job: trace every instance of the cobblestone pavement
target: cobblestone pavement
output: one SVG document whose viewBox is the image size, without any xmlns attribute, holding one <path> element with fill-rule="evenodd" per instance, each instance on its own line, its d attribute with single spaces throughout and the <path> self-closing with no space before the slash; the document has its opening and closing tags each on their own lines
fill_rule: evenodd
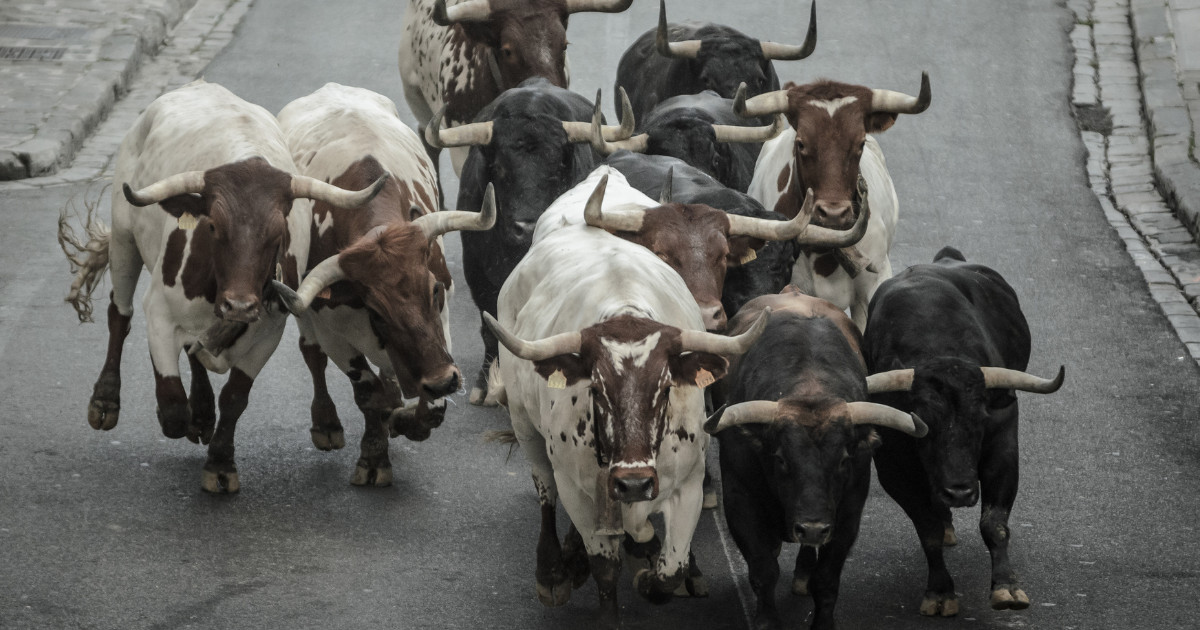
<svg viewBox="0 0 1200 630">
<path fill-rule="evenodd" d="M 51 0 L 24 2 L 0 1 L 0 84 L 6 87 L 0 94 L 0 181 L 0 190 L 43 186 L 102 177 L 120 141 L 138 114 L 160 94 L 192 80 L 233 37 L 233 30 L 254 0 Z"/>
<path fill-rule="evenodd" d="M 1194 29 L 1178 41 L 1171 35 L 1172 9 L 1162 0 L 1069 0 L 1078 22 L 1070 35 L 1076 54 L 1073 102 L 1088 152 L 1088 171 L 1091 185 L 1109 219 L 1147 280 L 1151 292 L 1195 360 L 1200 362 L 1200 320 L 1195 309 L 1200 292 L 1200 251 L 1189 225 L 1195 228 L 1200 195 L 1192 192 L 1200 183 L 1200 172 L 1188 154 L 1193 136 L 1181 85 L 1176 73 L 1175 50 L 1195 56 L 1200 65 L 1200 31 Z M 1172 5 L 1196 7 L 1174 13 L 1200 18 L 1200 0 L 1171 0 Z M 1193 110 L 1200 110 L 1200 99 L 1192 99 Z"/>
</svg>

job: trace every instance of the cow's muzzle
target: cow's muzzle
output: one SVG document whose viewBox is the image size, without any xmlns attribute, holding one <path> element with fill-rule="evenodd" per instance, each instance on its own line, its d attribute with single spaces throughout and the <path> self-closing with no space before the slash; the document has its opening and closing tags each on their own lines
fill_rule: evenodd
<svg viewBox="0 0 1200 630">
<path fill-rule="evenodd" d="M 700 307 L 701 314 L 706 332 L 723 332 L 727 326 L 727 316 L 720 302 L 702 304 Z"/>
<path fill-rule="evenodd" d="M 440 398 L 453 393 L 457 391 L 461 385 L 462 379 L 461 374 L 457 366 L 451 365 L 440 376 L 428 377 L 421 379 L 421 386 L 424 393 L 430 398 Z"/>
<path fill-rule="evenodd" d="M 973 507 L 977 502 L 979 497 L 978 484 L 973 482 L 968 484 L 960 483 L 944 486 L 940 489 L 940 498 L 947 506 L 952 508 L 961 507 Z"/>
<path fill-rule="evenodd" d="M 807 521 L 805 522 L 797 522 L 793 524 L 791 535 L 792 539 L 791 542 L 797 542 L 805 545 L 814 546 L 819 546 L 827 544 L 831 540 L 833 529 L 831 523 L 820 521 Z"/>
<path fill-rule="evenodd" d="M 658 491 L 658 478 L 655 468 L 648 466 L 640 466 L 636 467 L 614 467 L 609 477 L 609 493 L 613 499 L 628 503 L 651 500 L 657 497 Z"/>
<path fill-rule="evenodd" d="M 254 296 L 228 296 L 217 305 L 217 315 L 223 319 L 229 321 L 248 323 L 256 322 L 261 316 L 261 301 Z"/>
</svg>

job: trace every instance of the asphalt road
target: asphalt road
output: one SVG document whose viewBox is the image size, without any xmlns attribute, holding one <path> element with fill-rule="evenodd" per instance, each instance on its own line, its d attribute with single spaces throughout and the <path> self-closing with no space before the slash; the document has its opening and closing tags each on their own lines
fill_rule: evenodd
<svg viewBox="0 0 1200 630">
<path fill-rule="evenodd" d="M 241 494 L 213 498 L 198 489 L 203 448 L 159 434 L 140 301 L 124 363 L 122 423 L 105 434 L 87 427 L 85 407 L 104 355 L 104 324 L 80 325 L 62 299 L 70 280 L 53 235 L 59 209 L 97 198 L 100 187 L 66 186 L 0 195 L 0 438 L 0 628 L 588 628 L 597 602 L 590 582 L 562 609 L 544 609 L 534 598 L 533 571 L 539 509 L 523 456 L 482 440 L 483 432 L 508 426 L 502 410 L 473 408 L 458 394 L 445 422 L 427 442 L 392 441 L 395 485 L 382 490 L 349 486 L 362 425 L 345 378 L 330 370 L 331 389 L 347 429 L 347 449 L 327 454 L 313 449 L 307 435 L 310 387 L 293 326 L 256 384 L 237 436 Z M 1068 382 L 1055 396 L 1023 395 L 1022 488 L 1013 512 L 1012 558 L 1034 606 L 1020 613 L 989 610 L 987 553 L 977 532 L 978 507 L 956 513 L 961 544 L 947 554 L 963 610 L 956 619 L 928 620 L 917 615 L 926 572 L 913 528 L 876 484 L 867 506 L 860 538 L 844 573 L 838 612 L 843 628 L 1194 628 L 1194 595 L 1200 591 L 1200 435 L 1200 375 L 1158 308 L 1086 184 L 1083 148 L 1070 113 L 1070 12 L 1053 2 L 848 1 L 819 5 L 819 44 L 810 60 L 776 64 L 783 80 L 830 78 L 916 93 L 923 69 L 931 75 L 934 105 L 920 116 L 905 116 L 880 138 L 901 202 L 901 219 L 892 258 L 895 269 L 928 260 L 947 244 L 1004 273 L 1022 300 L 1035 339 L 1031 371 L 1048 375 L 1066 364 Z M 374 89 L 394 99 L 410 123 L 395 67 L 403 2 L 303 3 L 257 0 L 233 43 L 203 74 L 272 111 L 330 81 Z M 713 512 L 703 514 L 694 545 L 712 596 L 655 607 L 639 600 L 623 579 L 623 617 L 627 628 L 745 628 L 745 569 Z M 617 60 L 627 44 L 655 23 L 658 4 L 642 0 L 621 16 L 576 15 L 570 24 L 573 88 L 587 96 L 604 87 L 606 109 Z M 738 3 L 694 0 L 672 3 L 670 19 L 713 18 L 769 40 L 800 41 L 808 4 L 785 0 Z M 461 279 L 452 303 L 455 357 L 468 375 L 479 364 L 478 318 Z M 780 583 L 781 612 L 798 628 L 811 611 L 810 601 L 788 595 Z M 462 279 L 458 239 L 450 236 L 451 269 Z M 456 199 L 454 177 L 447 176 L 447 199 Z M 794 547 L 781 556 L 788 576 Z"/>
</svg>

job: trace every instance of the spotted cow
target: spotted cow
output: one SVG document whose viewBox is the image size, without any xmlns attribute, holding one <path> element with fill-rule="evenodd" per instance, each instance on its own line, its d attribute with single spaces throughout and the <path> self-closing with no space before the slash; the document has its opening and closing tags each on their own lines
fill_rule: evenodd
<svg viewBox="0 0 1200 630">
<path fill-rule="evenodd" d="M 836 627 L 834 613 L 844 563 L 856 539 L 870 483 L 871 453 L 880 443 L 874 427 L 888 427 L 918 437 L 928 430 L 918 417 L 867 400 L 866 369 L 860 352 L 861 334 L 845 314 L 829 302 L 803 294 L 789 286 L 782 293 L 752 299 L 730 323 L 730 334 L 738 334 L 759 323 L 765 310 L 770 312 L 764 332 L 743 356 L 732 359 L 728 375 L 713 397 L 729 406 L 706 423 L 705 430 L 718 436 L 725 512 L 731 535 L 748 566 L 750 582 L 757 598 L 754 628 L 781 628 L 774 590 L 779 576 L 779 555 L 782 542 L 800 543 L 791 588 L 796 595 L 811 595 L 815 603 L 811 629 L 828 630 Z"/>
<path fill-rule="evenodd" d="M 109 431 L 117 425 L 120 407 L 120 365 L 124 341 L 129 331 L 134 291 L 143 268 L 150 270 L 150 286 L 143 301 L 156 386 L 157 414 L 164 436 L 208 444 L 208 457 L 202 472 L 202 488 L 209 492 L 238 492 L 240 484 L 234 460 L 234 433 L 254 380 L 281 339 L 287 317 L 270 290 L 272 277 L 294 286 L 308 259 L 312 200 L 340 208 L 359 208 L 381 190 L 388 174 L 381 172 L 358 193 L 298 174 L 276 119 L 263 108 L 245 102 L 221 86 L 199 80 L 157 98 L 136 121 L 119 148 L 115 169 L 111 232 L 90 225 L 92 257 L 81 266 L 75 287 L 87 287 L 108 267 L 113 285 L 108 313 L 109 342 L 107 357 L 87 409 L 92 428 Z M 191 394 L 186 393 L 179 373 L 179 352 L 186 351 L 191 370 Z M 229 379 L 216 402 L 207 372 L 229 373 Z M 85 290 L 67 297 L 83 315 L 92 296 Z"/>
<path fill-rule="evenodd" d="M 276 287 L 299 320 L 301 352 L 314 380 L 311 439 L 318 449 L 329 450 L 344 447 L 343 429 L 324 379 L 328 357 L 351 379 L 356 401 L 366 420 L 359 459 L 351 483 L 381 486 L 391 483 L 391 466 L 388 454 L 388 431 L 421 441 L 443 420 L 446 396 L 458 389 L 462 378 L 450 354 L 448 303 L 453 284 L 440 247 L 440 235 L 451 230 L 487 230 L 495 220 L 494 204 L 487 204 L 484 212 L 436 212 L 438 204 L 435 174 L 416 134 L 400 121 L 394 104 L 384 96 L 367 90 L 330 83 L 313 93 L 283 107 L 278 117 L 297 167 L 307 176 L 352 188 L 390 171 L 392 176 L 378 196 L 365 206 L 347 211 L 319 201 L 314 207 L 307 266 L 310 270 L 294 294 L 286 285 Z M 395 394 L 418 401 L 406 410 Z M 387 382 L 398 381 L 400 392 L 388 392 Z M 377 377 L 370 363 L 378 367 L 382 378 Z"/>
<path fill-rule="evenodd" d="M 545 77 L 555 86 L 566 88 L 569 84 L 566 31 L 569 15 L 579 12 L 622 12 L 632 4 L 632 0 L 467 0 L 448 6 L 446 0 L 410 0 L 405 16 L 399 51 L 399 67 L 407 103 L 423 129 L 435 113 L 445 109 L 445 126 L 450 127 L 473 121 L 480 110 L 504 91 L 531 77 Z M 461 148 L 450 151 L 455 172 L 460 173 L 468 152 Z M 436 168 L 438 150 L 429 147 Z"/>
<path fill-rule="evenodd" d="M 891 128 L 900 113 L 915 114 L 925 111 L 931 99 L 928 75 L 923 74 L 919 96 L 828 81 L 796 86 L 747 99 L 743 89 L 735 99 L 735 110 L 748 117 L 784 113 L 791 128 L 763 145 L 748 192 L 766 207 L 787 216 L 795 216 L 805 198 L 804 191 L 811 189 L 816 196 L 813 223 L 835 229 L 855 222 L 865 203 L 870 205 L 872 216 L 862 241 L 852 248 L 808 248 L 797 261 L 791 281 L 807 293 L 826 299 L 849 311 L 860 331 L 865 328 L 868 303 L 878 285 L 892 275 L 888 255 L 898 219 L 898 199 L 880 147 L 873 135 Z"/>
<path fill-rule="evenodd" d="M 622 541 L 633 555 L 648 556 L 653 566 L 634 575 L 635 590 L 643 597 L 662 604 L 683 584 L 694 594 L 704 593 L 689 547 L 701 510 L 705 448 L 703 387 L 722 376 L 728 356 L 738 353 L 759 334 L 757 329 L 733 338 L 707 333 L 690 291 L 678 274 L 650 250 L 578 222 L 541 235 L 502 288 L 499 300 L 499 320 L 484 316 L 501 342 L 499 370 L 515 435 L 531 465 L 542 513 L 535 577 L 539 601 L 548 606 L 562 605 L 590 573 L 598 585 L 602 627 L 618 628 L 617 580 L 620 574 Z M 564 196 L 556 204 L 586 203 L 594 212 L 603 204 L 604 178 L 586 201 L 575 195 Z M 562 543 L 558 539 L 555 512 L 560 497 L 573 525 Z M 664 532 L 660 539 L 648 518 L 661 512 Z"/>
</svg>

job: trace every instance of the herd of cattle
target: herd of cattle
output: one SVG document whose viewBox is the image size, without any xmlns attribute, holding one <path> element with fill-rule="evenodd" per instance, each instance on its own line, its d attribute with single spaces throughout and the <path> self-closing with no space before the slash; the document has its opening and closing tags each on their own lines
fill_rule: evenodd
<svg viewBox="0 0 1200 630">
<path fill-rule="evenodd" d="M 1014 390 L 1054 393 L 1064 379 L 1029 376 L 1030 334 L 1015 293 L 1000 275 L 950 247 L 893 277 L 888 257 L 898 218 L 898 199 L 875 135 L 932 102 L 928 75 L 916 96 L 826 80 L 781 88 L 771 60 L 805 58 L 816 46 L 816 4 L 803 44 L 758 41 L 724 25 L 668 22 L 663 2 L 658 26 L 635 41 L 621 59 L 614 94 L 621 124 L 604 125 L 599 104 L 567 90 L 566 27 L 574 11 L 623 12 L 625 0 L 410 0 L 400 52 L 401 78 L 420 132 L 403 125 L 393 102 L 376 93 L 332 83 L 287 105 L 275 116 L 202 79 L 162 96 L 142 114 L 119 147 L 110 228 L 88 216 L 86 240 L 60 220 L 60 241 L 77 274 L 68 299 L 89 320 L 92 291 L 108 268 L 112 285 L 107 356 L 87 408 L 92 428 L 112 430 L 119 419 L 121 356 L 143 267 L 151 273 L 143 303 L 162 434 L 208 445 L 201 486 L 206 492 L 238 492 L 233 435 L 256 376 L 279 344 L 289 312 L 298 320 L 301 352 L 313 379 L 311 442 L 322 451 L 344 447 L 344 431 L 324 380 L 328 359 L 349 377 L 365 426 L 352 484 L 390 485 L 389 436 L 425 440 L 444 418 L 446 398 L 465 384 L 451 354 L 448 306 L 454 285 L 443 255 L 441 235 L 461 230 L 464 276 L 481 315 L 485 357 L 468 395 L 474 405 L 504 404 L 531 468 L 542 511 L 535 580 L 539 601 L 562 605 L 590 575 L 598 584 L 603 625 L 619 626 L 616 587 L 623 554 L 651 562 L 633 577 L 638 594 L 654 602 L 707 592 L 690 544 L 705 502 L 705 454 L 710 434 L 719 437 L 724 511 L 757 598 L 756 627 L 779 627 L 774 598 L 781 542 L 800 543 L 791 591 L 814 598 L 813 628 L 832 628 L 841 570 L 857 535 L 873 459 L 880 483 L 913 521 L 929 565 L 922 615 L 955 616 L 959 605 L 941 551 L 957 540 L 950 509 L 982 503 L 980 531 L 992 557 L 992 609 L 1029 606 L 1008 559 L 1009 517 L 1018 483 L 1018 406 Z M 461 183 L 456 212 L 443 210 L 436 155 L 449 147 Z M 555 514 L 560 499 L 573 525 L 560 539 Z M 207 372 L 230 373 L 216 397 Z M 190 392 L 181 379 L 180 352 L 190 363 Z M 661 533 L 648 518 L 662 515 Z"/>
</svg>

